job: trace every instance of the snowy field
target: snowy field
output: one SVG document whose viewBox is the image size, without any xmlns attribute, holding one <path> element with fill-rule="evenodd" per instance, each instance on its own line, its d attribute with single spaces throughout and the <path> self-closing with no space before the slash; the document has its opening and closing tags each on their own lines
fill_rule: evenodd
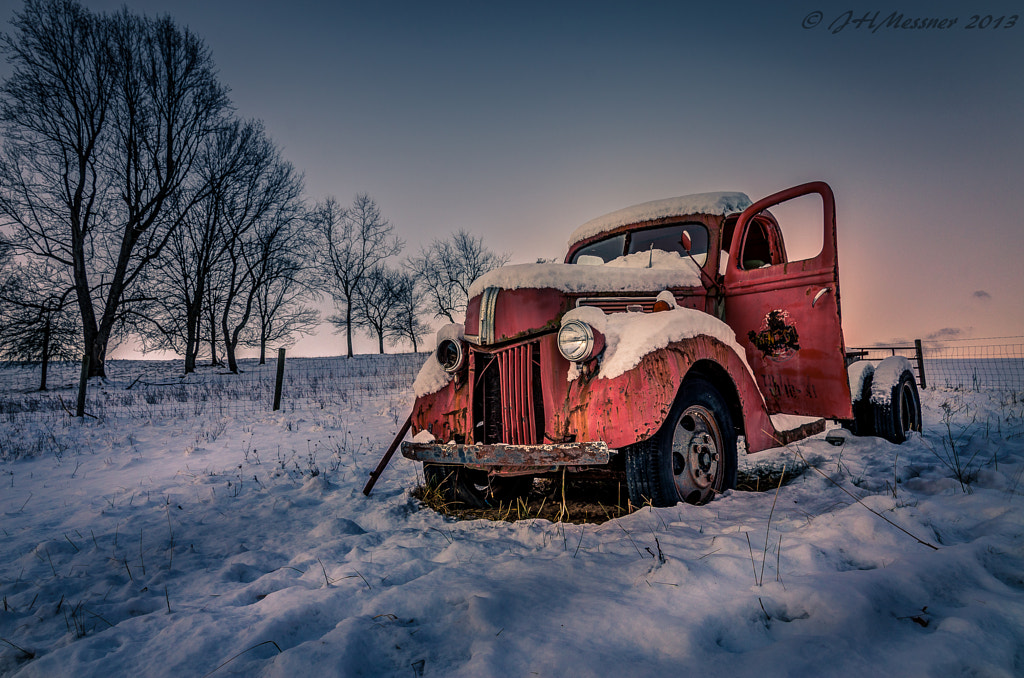
<svg viewBox="0 0 1024 678">
<path fill-rule="evenodd" d="M 704 507 L 647 508 L 603 524 L 453 521 L 421 507 L 408 493 L 420 481 L 416 465 L 398 456 L 368 499 L 360 489 L 411 407 L 412 357 L 325 361 L 286 387 L 285 408 L 271 413 L 264 382 L 244 379 L 275 368 L 249 366 L 242 378 L 204 372 L 190 390 L 179 385 L 174 366 L 112 368 L 108 384 L 90 391 L 89 419 L 72 421 L 54 401 L 30 394 L 37 373 L 0 368 L 0 675 L 31 676 L 666 676 L 1024 676 L 1024 391 L 923 391 L 925 431 L 900 447 L 869 437 L 831 446 L 823 436 L 742 460 L 744 465 L 811 465 L 800 477 L 776 491 L 731 491 Z M 66 403 L 74 403 L 74 373 L 52 377 Z"/>
</svg>

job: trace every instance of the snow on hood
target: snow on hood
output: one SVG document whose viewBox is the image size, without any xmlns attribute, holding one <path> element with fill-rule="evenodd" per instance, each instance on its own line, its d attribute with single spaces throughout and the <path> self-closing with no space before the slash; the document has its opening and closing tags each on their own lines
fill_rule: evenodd
<svg viewBox="0 0 1024 678">
<path fill-rule="evenodd" d="M 503 289 L 550 288 L 569 293 L 583 293 L 615 291 L 629 292 L 663 290 L 670 287 L 701 286 L 700 274 L 693 261 L 674 252 L 654 250 L 623 256 L 601 265 L 560 264 L 525 264 L 505 266 L 489 272 L 473 283 L 468 292 L 470 298 L 482 293 L 487 287 L 498 287 Z"/>
<path fill-rule="evenodd" d="M 730 347 L 740 358 L 753 379 L 753 373 L 745 357 L 745 350 L 738 344 L 734 331 L 729 326 L 714 316 L 697 310 L 679 307 L 672 310 L 654 313 L 624 313 L 606 314 L 598 307 L 582 306 L 565 314 L 562 323 L 574 318 L 587 323 L 605 335 L 606 348 L 602 356 L 598 378 L 609 379 L 615 378 L 636 367 L 645 355 L 666 347 L 671 343 L 703 335 L 711 336 Z M 575 379 L 579 373 L 575 365 L 569 371 L 569 381 Z"/>
<path fill-rule="evenodd" d="M 709 192 L 647 202 L 610 213 L 587 222 L 573 232 L 569 240 L 569 248 L 587 238 L 605 233 L 625 225 L 669 217 L 696 214 L 724 215 L 742 211 L 752 204 L 747 194 L 737 192 Z"/>
</svg>

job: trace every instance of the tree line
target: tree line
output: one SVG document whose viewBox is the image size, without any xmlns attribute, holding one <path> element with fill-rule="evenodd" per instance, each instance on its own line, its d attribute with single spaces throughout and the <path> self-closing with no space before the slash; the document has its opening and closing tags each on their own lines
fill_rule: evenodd
<svg viewBox="0 0 1024 678">
<path fill-rule="evenodd" d="M 258 347 L 263 361 L 268 343 L 286 344 L 320 326 L 316 302 L 330 298 L 338 312 L 326 319 L 344 332 L 349 357 L 355 329 L 375 336 L 381 353 L 385 343 L 409 342 L 416 351 L 432 317 L 453 320 L 465 309 L 467 287 L 477 276 L 507 261 L 464 230 L 430 244 L 398 264 L 393 262 L 405 247 L 373 198 L 362 192 L 347 206 L 330 197 L 311 205 L 305 200 L 302 174 L 285 159 L 260 121 L 237 116 L 204 41 L 166 16 L 151 18 L 129 12 L 94 13 L 73 0 L 26 0 L 0 45 L 12 72 L 0 88 L 0 358 L 42 362 L 41 387 L 45 388 L 47 362 L 88 356 L 91 376 L 105 376 L 104 361 L 111 348 L 131 338 L 140 341 L 144 350 L 169 350 L 183 356 L 187 374 L 203 356 L 236 372 L 239 347 Z"/>
</svg>

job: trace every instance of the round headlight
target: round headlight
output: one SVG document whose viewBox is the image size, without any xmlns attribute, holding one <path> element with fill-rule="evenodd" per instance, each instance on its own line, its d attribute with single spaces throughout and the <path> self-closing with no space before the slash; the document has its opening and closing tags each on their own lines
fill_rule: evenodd
<svg viewBox="0 0 1024 678">
<path fill-rule="evenodd" d="M 458 370 L 462 366 L 464 355 L 461 343 L 451 339 L 445 339 L 438 344 L 435 355 L 438 362 L 446 372 L 452 373 Z"/>
<path fill-rule="evenodd" d="M 587 360 L 593 353 L 595 342 L 594 333 L 589 325 L 579 320 L 569 320 L 562 325 L 557 336 L 557 345 L 562 355 L 568 360 L 575 362 Z"/>
</svg>

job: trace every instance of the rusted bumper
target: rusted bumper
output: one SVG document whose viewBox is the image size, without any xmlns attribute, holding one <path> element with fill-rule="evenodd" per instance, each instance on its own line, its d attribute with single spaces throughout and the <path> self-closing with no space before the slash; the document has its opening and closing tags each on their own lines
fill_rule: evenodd
<svg viewBox="0 0 1024 678">
<path fill-rule="evenodd" d="M 413 460 L 446 464 L 494 466 L 565 466 L 607 464 L 610 458 L 609 448 L 605 442 L 581 442 L 535 445 L 493 444 L 476 444 L 472 445 L 404 442 L 401 447 L 403 456 Z"/>
</svg>

